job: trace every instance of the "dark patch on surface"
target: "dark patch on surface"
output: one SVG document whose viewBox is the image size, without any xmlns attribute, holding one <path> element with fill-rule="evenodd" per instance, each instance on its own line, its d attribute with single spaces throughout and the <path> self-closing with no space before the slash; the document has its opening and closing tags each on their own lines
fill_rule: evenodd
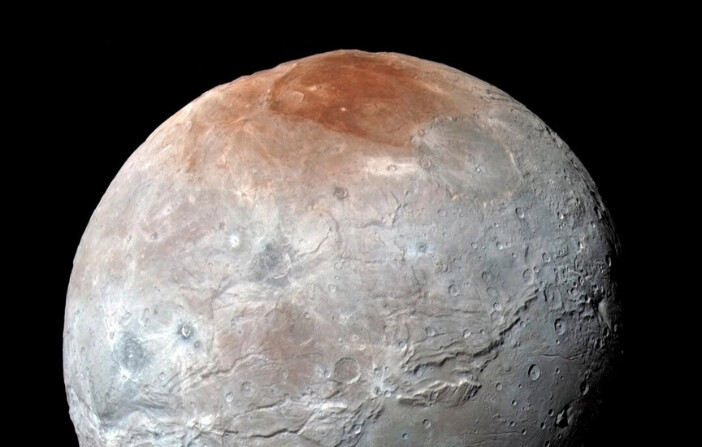
<svg viewBox="0 0 702 447">
<path fill-rule="evenodd" d="M 132 334 L 128 333 L 123 336 L 119 342 L 117 351 L 118 355 L 118 360 L 121 365 L 133 372 L 140 372 L 147 365 L 149 358 L 140 341 Z"/>
<path fill-rule="evenodd" d="M 339 200 L 344 200 L 347 196 L 348 198 L 348 192 L 346 188 L 340 187 L 338 186 L 334 188 L 334 196 Z"/>
<path fill-rule="evenodd" d="M 416 78 L 417 73 L 398 64 L 390 57 L 358 53 L 335 53 L 304 62 L 296 66 L 274 83 L 271 93 L 270 110 L 282 115 L 312 120 L 331 130 L 353 135 L 357 137 L 395 146 L 407 146 L 413 130 L 435 115 L 441 106 L 442 97 Z"/>
<path fill-rule="evenodd" d="M 291 265 L 291 261 L 288 253 L 280 245 L 273 243 L 267 243 L 262 251 L 258 252 L 252 260 L 251 269 L 254 281 L 265 281 L 272 284 L 277 284 L 285 280 Z"/>
</svg>

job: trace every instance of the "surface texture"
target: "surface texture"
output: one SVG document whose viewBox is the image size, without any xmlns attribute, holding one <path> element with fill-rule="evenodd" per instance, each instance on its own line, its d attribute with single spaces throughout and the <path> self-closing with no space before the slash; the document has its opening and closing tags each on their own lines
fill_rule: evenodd
<svg viewBox="0 0 702 447">
<path fill-rule="evenodd" d="M 609 270 L 618 245 L 608 217 L 589 175 L 563 142 L 523 106 L 496 88 L 449 67 L 401 55 L 341 51 L 314 56 L 234 81 L 205 93 L 160 126 L 124 165 L 96 209 L 76 255 L 67 300 L 64 339 L 64 373 L 72 418 L 82 446 L 152 445 L 235 446 L 569 445 L 577 440 L 598 400 L 598 386 L 617 348 L 618 308 Z"/>
</svg>

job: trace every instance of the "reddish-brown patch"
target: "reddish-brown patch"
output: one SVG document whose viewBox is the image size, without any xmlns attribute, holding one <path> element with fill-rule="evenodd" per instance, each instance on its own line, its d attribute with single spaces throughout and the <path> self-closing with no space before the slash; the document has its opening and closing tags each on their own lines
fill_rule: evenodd
<svg viewBox="0 0 702 447">
<path fill-rule="evenodd" d="M 413 130 L 435 114 L 440 105 L 438 95 L 416 79 L 414 71 L 402 67 L 390 58 L 358 53 L 335 53 L 309 61 L 302 62 L 276 81 L 271 92 L 271 110 L 282 115 L 313 120 L 331 130 L 390 145 L 403 146 L 408 143 Z"/>
</svg>

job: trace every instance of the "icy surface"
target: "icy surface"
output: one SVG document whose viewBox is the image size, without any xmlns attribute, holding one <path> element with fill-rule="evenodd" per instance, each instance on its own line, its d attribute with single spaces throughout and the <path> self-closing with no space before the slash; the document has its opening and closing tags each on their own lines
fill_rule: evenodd
<svg viewBox="0 0 702 447">
<path fill-rule="evenodd" d="M 617 347 L 619 310 L 610 273 L 618 247 L 609 218 L 589 175 L 563 142 L 523 106 L 496 88 L 448 67 L 402 55 L 334 52 L 289 63 L 212 89 L 168 120 L 134 153 L 112 183 L 92 217 L 75 258 L 65 313 L 64 370 L 71 415 L 82 446 L 441 446 L 568 445 L 587 425 L 588 407 L 597 404 L 599 384 Z"/>
</svg>

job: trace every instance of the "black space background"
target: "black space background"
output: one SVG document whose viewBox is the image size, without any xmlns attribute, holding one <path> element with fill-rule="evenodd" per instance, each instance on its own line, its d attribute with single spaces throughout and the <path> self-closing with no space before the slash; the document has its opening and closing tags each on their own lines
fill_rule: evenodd
<svg viewBox="0 0 702 447">
<path fill-rule="evenodd" d="M 653 410 L 646 407 L 641 378 L 631 362 L 643 351 L 636 339 L 641 332 L 639 300 L 648 301 L 636 280 L 635 265 L 640 255 L 636 205 L 631 199 L 635 160 L 641 149 L 629 138 L 636 130 L 630 118 L 635 87 L 636 39 L 616 31 L 616 23 L 603 22 L 577 27 L 567 20 L 556 26 L 511 30 L 497 27 L 493 31 L 438 27 L 430 32 L 415 23 L 391 33 L 380 23 L 370 23 L 351 33 L 341 26 L 305 33 L 287 29 L 265 42 L 249 32 L 232 29 L 197 35 L 185 27 L 156 37 L 130 31 L 99 30 L 67 37 L 55 35 L 33 55 L 33 91 L 44 112 L 31 118 L 33 128 L 27 136 L 37 141 L 27 163 L 39 165 L 38 178 L 45 183 L 42 201 L 54 213 L 53 235 L 44 242 L 49 270 L 39 285 L 45 298 L 42 305 L 41 384 L 35 391 L 41 396 L 43 417 L 51 419 L 50 429 L 33 432 L 34 445 L 78 446 L 68 414 L 62 374 L 62 336 L 65 296 L 75 251 L 94 208 L 122 164 L 159 124 L 206 90 L 244 75 L 316 53 L 343 48 L 399 52 L 447 64 L 497 86 L 528 107 L 562 137 L 589 170 L 612 216 L 622 241 L 623 253 L 616 268 L 621 282 L 621 296 L 625 303 L 624 359 L 613 385 L 608 405 L 602 406 L 600 423 L 592 428 L 589 445 L 621 445 L 635 442 L 658 428 L 649 424 Z"/>
</svg>

